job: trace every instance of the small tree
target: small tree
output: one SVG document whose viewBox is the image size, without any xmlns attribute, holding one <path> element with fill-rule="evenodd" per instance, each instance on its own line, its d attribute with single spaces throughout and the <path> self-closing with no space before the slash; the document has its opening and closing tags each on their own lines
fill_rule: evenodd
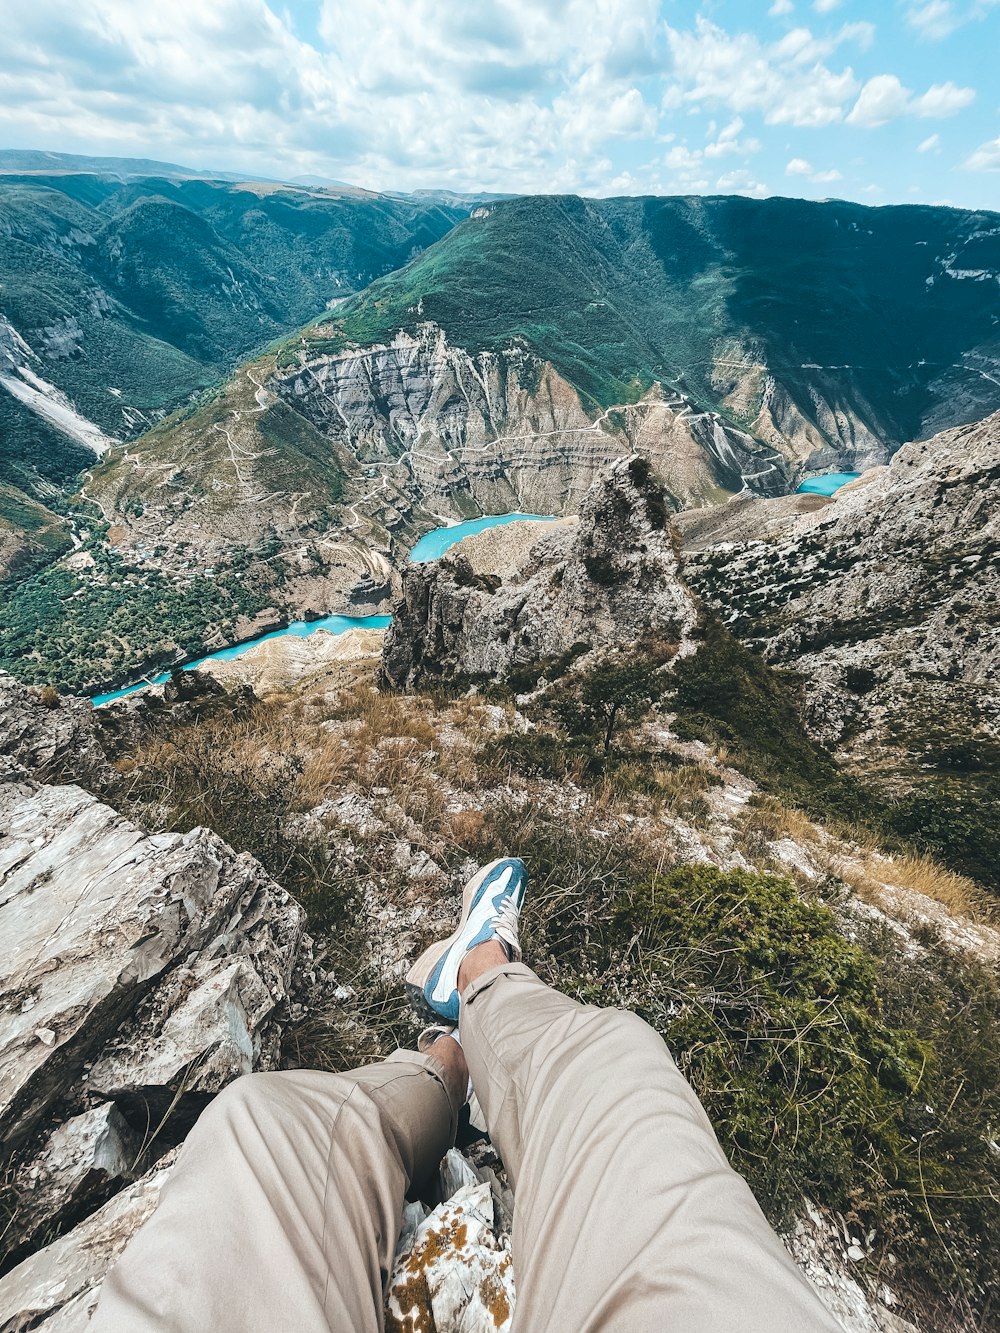
<svg viewBox="0 0 1000 1333">
<path fill-rule="evenodd" d="M 611 658 L 579 677 L 579 693 L 560 702 L 558 709 L 562 723 L 572 735 L 591 735 L 602 744 L 604 756 L 610 753 L 616 730 L 622 722 L 638 722 L 648 713 L 652 705 L 663 694 L 663 683 L 658 665 L 646 658 Z"/>
</svg>

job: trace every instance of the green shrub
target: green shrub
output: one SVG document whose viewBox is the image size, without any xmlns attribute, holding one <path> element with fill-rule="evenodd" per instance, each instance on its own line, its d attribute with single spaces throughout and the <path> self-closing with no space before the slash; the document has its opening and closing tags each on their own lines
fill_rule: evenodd
<svg viewBox="0 0 1000 1333">
<path fill-rule="evenodd" d="M 1000 1185 L 1000 1164 L 987 1144 L 1000 1111 L 1000 991 L 985 971 L 942 956 L 933 964 L 900 966 L 896 941 L 871 935 L 866 946 L 846 941 L 828 907 L 804 901 L 790 882 L 774 876 L 688 865 L 638 887 L 619 901 L 612 926 L 619 940 L 636 940 L 645 981 L 636 1006 L 663 1034 L 702 1100 L 731 1159 L 779 1222 L 795 1216 L 803 1193 L 875 1230 L 877 1258 L 884 1262 L 889 1251 L 919 1279 L 977 1302 L 1000 1286 L 987 1255 L 1000 1237 L 1000 1211 L 991 1195 Z"/>
<path fill-rule="evenodd" d="M 739 642 L 713 617 L 704 624 L 702 643 L 697 652 L 678 661 L 671 675 L 667 701 L 678 712 L 674 727 L 679 736 L 725 746 L 735 753 L 742 769 L 767 790 L 820 817 L 859 817 L 875 803 L 860 786 L 845 777 L 830 754 L 807 735 L 798 712 L 792 682 Z"/>
<path fill-rule="evenodd" d="M 887 831 L 898 836 L 962 874 L 967 875 L 1000 894 L 1000 782 L 994 776 L 978 781 L 976 776 L 936 775 L 925 780 L 912 792 L 885 807 L 882 821 Z"/>
<path fill-rule="evenodd" d="M 486 853 L 522 856 L 533 879 L 522 924 L 526 957 L 546 981 L 586 1002 L 633 1008 L 661 1033 L 705 1106 L 728 1158 L 750 1183 L 770 1220 L 781 1228 L 801 1213 L 803 1195 L 841 1215 L 856 1234 L 873 1236 L 864 1274 L 914 1298 L 907 1313 L 927 1329 L 952 1329 L 954 1316 L 996 1309 L 1000 1285 L 994 1257 L 1000 1238 L 1000 1158 L 990 1146 L 1000 1124 L 1000 987 L 990 969 L 952 956 L 929 937 L 920 956 L 900 950 L 898 936 L 887 928 L 854 926 L 855 941 L 847 940 L 831 908 L 802 898 L 790 881 L 772 875 L 683 864 L 662 875 L 639 843 L 596 836 L 583 815 L 551 819 L 532 806 L 495 808 L 488 818 Z"/>
</svg>

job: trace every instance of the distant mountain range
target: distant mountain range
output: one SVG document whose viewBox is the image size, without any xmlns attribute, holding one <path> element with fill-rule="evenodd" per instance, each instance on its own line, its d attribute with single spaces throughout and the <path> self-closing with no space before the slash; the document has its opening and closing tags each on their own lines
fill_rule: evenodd
<svg viewBox="0 0 1000 1333">
<path fill-rule="evenodd" d="M 727 198 L 517 198 L 483 207 L 433 249 L 339 308 L 328 332 L 350 344 L 373 345 L 432 321 L 443 330 L 450 344 L 474 352 L 524 345 L 555 367 L 597 408 L 622 403 L 659 381 L 776 448 L 813 466 L 854 459 L 952 425 L 981 418 L 1000 405 L 1000 214 L 931 207 L 865 207 L 849 203 Z"/>
<path fill-rule="evenodd" d="M 148 176 L 163 178 L 210 179 L 225 181 L 242 181 L 261 178 L 226 171 L 202 170 L 145 158 L 106 157 L 34 150 L 0 149 L 0 174 L 51 174 L 62 172 L 73 174 L 90 173 L 127 179 Z"/>
<path fill-rule="evenodd" d="M 322 312 L 326 305 L 398 266 L 438 239 L 470 211 L 466 203 L 373 194 L 349 188 L 337 193 L 276 182 L 208 178 L 186 168 L 134 159 L 79 158 L 73 155 L 7 151 L 0 154 L 0 480 L 44 499 L 93 460 L 94 438 L 129 439 L 194 393 L 213 383 L 251 352 Z M 79 427 L 78 416 L 98 430 Z"/>
<path fill-rule="evenodd" d="M 516 197 L 338 194 L 325 186 L 142 176 L 130 180 L 96 173 L 0 177 L 0 582 L 51 564 L 75 539 L 60 512 L 83 467 L 83 493 L 107 529 L 84 534 L 99 573 L 76 573 L 55 595 L 48 570 L 7 608 L 23 644 L 39 632 L 81 654 L 74 682 L 118 681 L 131 664 L 159 662 L 273 618 L 389 605 L 398 569 L 413 538 L 445 519 L 500 512 L 570 513 L 607 462 L 635 450 L 649 455 L 677 507 L 718 503 L 738 492 L 785 495 L 805 474 L 882 464 L 903 444 L 1000 409 L 1000 215 L 930 207 L 875 208 L 784 199 Z M 94 588 L 129 587 L 128 626 L 98 651 L 87 613 Z"/>
</svg>

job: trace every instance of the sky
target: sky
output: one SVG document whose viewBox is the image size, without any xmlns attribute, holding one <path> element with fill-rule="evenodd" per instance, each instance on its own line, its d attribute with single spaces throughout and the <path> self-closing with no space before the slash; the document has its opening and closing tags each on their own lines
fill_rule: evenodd
<svg viewBox="0 0 1000 1333">
<path fill-rule="evenodd" d="M 867 203 L 917 202 L 1000 209 L 1000 0 L 543 0 L 63 0 L 7 0 L 0 63 L 0 147 L 157 158 L 196 167 L 284 178 L 315 174 L 374 189 L 440 188 L 515 193 L 730 193 L 852 199 Z"/>
</svg>

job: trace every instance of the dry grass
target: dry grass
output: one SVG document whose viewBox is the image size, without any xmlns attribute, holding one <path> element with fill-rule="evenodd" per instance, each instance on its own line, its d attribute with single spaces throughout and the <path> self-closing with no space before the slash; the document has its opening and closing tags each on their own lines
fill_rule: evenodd
<svg viewBox="0 0 1000 1333">
<path fill-rule="evenodd" d="M 877 871 L 881 878 L 892 885 L 930 898 L 942 904 L 954 916 L 963 917 L 978 923 L 990 923 L 996 920 L 995 908 L 989 896 L 971 879 L 946 869 L 929 857 L 915 854 L 906 854 L 877 862 Z"/>
<path fill-rule="evenodd" d="M 487 842 L 486 819 L 484 813 L 476 808 L 454 812 L 445 821 L 442 828 L 442 834 L 448 842 L 469 854 L 476 854 L 484 848 Z"/>
<path fill-rule="evenodd" d="M 901 904 L 898 899 L 891 903 L 887 899 L 886 888 L 902 890 L 941 904 L 952 917 L 976 924 L 996 925 L 997 921 L 996 905 L 989 895 L 970 879 L 945 868 L 928 856 L 917 854 L 887 855 L 870 842 L 854 841 L 850 844 L 823 850 L 816 856 L 821 865 L 853 891 L 861 899 L 889 912 L 892 916 L 901 917 Z"/>
<path fill-rule="evenodd" d="M 708 765 L 692 762 L 674 764 L 652 765 L 643 759 L 632 762 L 626 760 L 604 774 L 596 786 L 591 784 L 596 809 L 622 813 L 635 812 L 637 805 L 654 814 L 668 813 L 696 821 L 708 811 L 703 794 L 719 781 L 715 770 Z"/>
<path fill-rule="evenodd" d="M 819 840 L 819 831 L 813 821 L 799 809 L 785 804 L 773 796 L 759 796 L 752 799 L 745 808 L 740 819 L 741 827 L 747 834 L 769 842 L 785 837 L 808 847 Z"/>
</svg>

